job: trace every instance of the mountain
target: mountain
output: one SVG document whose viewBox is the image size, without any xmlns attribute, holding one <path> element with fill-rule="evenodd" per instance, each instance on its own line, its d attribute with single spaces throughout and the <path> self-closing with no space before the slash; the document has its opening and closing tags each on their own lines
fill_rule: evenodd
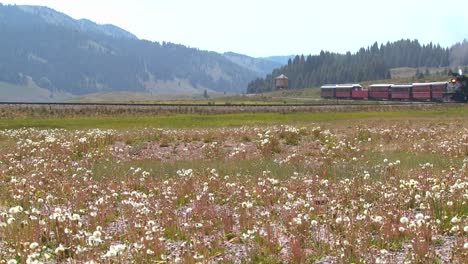
<svg viewBox="0 0 468 264">
<path fill-rule="evenodd" d="M 93 93 L 103 93 L 123 91 L 145 93 L 150 95 L 203 94 L 204 90 L 211 92 L 221 92 L 236 93 L 245 92 L 248 82 L 262 75 L 258 72 L 246 68 L 218 53 L 205 51 L 167 42 L 158 43 L 139 39 L 131 33 L 112 25 L 100 25 L 88 20 L 75 20 L 66 15 L 45 7 L 0 5 L 0 101 L 15 100 L 11 98 L 12 89 L 31 89 L 31 96 L 27 98 L 27 93 L 17 93 L 29 101 L 51 101 L 66 97 L 83 95 Z"/>
<path fill-rule="evenodd" d="M 285 56 L 272 56 L 260 58 L 262 59 L 270 61 L 276 62 L 282 65 L 288 64 L 288 62 L 289 60 L 294 58 L 296 56 L 294 55 L 289 55 Z"/>
<path fill-rule="evenodd" d="M 232 52 L 227 52 L 222 54 L 228 59 L 234 63 L 246 68 L 257 73 L 261 76 L 265 76 L 268 72 L 269 73 L 274 69 L 282 66 L 284 64 L 277 62 L 261 58 L 255 58 L 241 54 L 236 53 Z"/>
</svg>

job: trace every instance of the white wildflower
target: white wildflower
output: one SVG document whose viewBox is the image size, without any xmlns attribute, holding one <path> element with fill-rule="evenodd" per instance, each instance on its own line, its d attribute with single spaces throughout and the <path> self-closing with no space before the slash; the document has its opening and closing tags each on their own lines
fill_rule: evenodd
<svg viewBox="0 0 468 264">
<path fill-rule="evenodd" d="M 451 219 L 451 223 L 454 224 L 456 224 L 460 222 L 460 218 L 459 218 L 456 216 L 455 216 Z"/>
<path fill-rule="evenodd" d="M 33 250 L 37 248 L 39 245 L 37 242 L 32 242 L 29 246 L 29 248 Z"/>
<path fill-rule="evenodd" d="M 18 205 L 19 206 L 12 207 L 9 209 L 9 213 L 11 214 L 15 214 L 23 212 L 23 208 L 22 207 Z"/>
<path fill-rule="evenodd" d="M 409 221 L 410 220 L 406 217 L 404 216 L 400 218 L 400 223 L 403 224 L 407 224 Z"/>
<path fill-rule="evenodd" d="M 62 244 L 58 244 L 60 245 L 55 249 L 54 253 L 55 251 L 55 254 L 58 254 L 56 255 L 60 254 L 66 250 L 66 249 Z"/>
</svg>

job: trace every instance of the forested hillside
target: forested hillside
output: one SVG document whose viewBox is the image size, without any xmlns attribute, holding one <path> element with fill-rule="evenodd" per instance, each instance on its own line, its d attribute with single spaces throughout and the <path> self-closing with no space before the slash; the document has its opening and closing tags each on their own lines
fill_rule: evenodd
<svg viewBox="0 0 468 264">
<path fill-rule="evenodd" d="M 224 92 L 244 92 L 248 82 L 256 78 L 259 74 L 236 64 L 217 53 L 199 50 L 176 44 L 152 42 L 138 39 L 126 31 L 110 25 L 99 25 L 86 20 L 75 20 L 65 15 L 44 7 L 4 6 L 0 5 L 0 82 L 20 86 L 31 86 L 43 88 L 55 93 L 79 95 L 98 92 L 119 91 L 133 91 L 170 94 L 199 91 L 200 95 L 204 90 Z"/>
<path fill-rule="evenodd" d="M 359 82 L 369 80 L 385 79 L 390 77 L 389 69 L 399 67 L 442 67 L 464 65 L 468 65 L 468 41 L 456 44 L 451 48 L 445 48 L 431 43 L 427 45 L 422 45 L 416 40 L 401 40 L 399 41 L 378 46 L 378 42 L 369 47 L 361 49 L 355 53 L 340 54 L 322 51 L 319 55 L 297 56 L 293 59 L 288 61 L 288 64 L 275 70 L 264 78 L 257 79 L 249 83 L 248 88 L 248 93 L 253 93 L 274 90 L 273 79 L 280 74 L 285 74 L 289 79 L 289 89 L 317 86 L 329 83 L 342 83 Z"/>
</svg>

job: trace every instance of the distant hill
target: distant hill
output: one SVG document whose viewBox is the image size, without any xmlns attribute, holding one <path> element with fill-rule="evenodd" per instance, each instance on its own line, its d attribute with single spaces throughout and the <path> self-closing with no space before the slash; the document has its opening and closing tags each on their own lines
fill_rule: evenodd
<svg viewBox="0 0 468 264">
<path fill-rule="evenodd" d="M 260 58 L 263 59 L 279 63 L 280 64 L 284 65 L 288 64 L 288 60 L 292 59 L 296 56 L 294 55 L 289 55 L 285 56 L 272 56 Z"/>
<path fill-rule="evenodd" d="M 60 98 L 95 93 L 126 91 L 144 93 L 155 95 L 162 94 L 171 95 L 203 94 L 204 91 L 234 93 L 245 92 L 248 82 L 263 75 L 257 71 L 244 67 L 221 54 L 191 48 L 181 45 L 164 42 L 162 43 L 140 40 L 134 35 L 113 25 L 100 25 L 85 19 L 77 20 L 46 7 L 0 5 L 0 101 L 16 100 L 11 90 L 20 87 L 22 99 L 29 101 L 57 100 Z M 31 89 L 30 97 L 24 90 Z"/>
<path fill-rule="evenodd" d="M 246 68 L 257 73 L 261 76 L 265 76 L 268 72 L 269 73 L 274 69 L 282 66 L 284 64 L 277 62 L 261 58 L 255 58 L 240 54 L 232 52 L 227 52 L 222 54 L 228 59 L 236 64 Z"/>
</svg>

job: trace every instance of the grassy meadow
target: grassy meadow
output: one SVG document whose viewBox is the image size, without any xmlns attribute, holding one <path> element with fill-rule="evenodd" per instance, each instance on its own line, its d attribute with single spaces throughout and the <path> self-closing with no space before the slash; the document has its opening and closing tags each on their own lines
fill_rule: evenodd
<svg viewBox="0 0 468 264">
<path fill-rule="evenodd" d="M 380 109 L 360 109 L 318 110 L 313 112 L 201 114 L 137 112 L 127 111 L 116 113 L 90 111 L 18 110 L 1 109 L 0 115 L 0 263 L 347 263 L 468 263 L 468 105 L 450 105 Z"/>
<path fill-rule="evenodd" d="M 411 105 L 393 108 L 380 108 L 374 105 L 368 107 L 364 106 L 351 109 L 345 106 L 332 109 L 317 108 L 317 110 L 309 112 L 258 112 L 260 113 L 234 111 L 229 113 L 221 114 L 215 112 L 188 113 L 184 110 L 179 113 L 146 109 L 112 110 L 105 107 L 84 109 L 51 109 L 47 107 L 33 108 L 0 108 L 0 129 L 19 128 L 25 127 L 77 129 L 82 128 L 98 128 L 123 129 L 137 127 L 182 128 L 196 127 L 205 128 L 236 127 L 247 125 L 280 125 L 284 124 L 299 125 L 307 124 L 312 122 L 347 123 L 379 121 L 383 119 L 388 120 L 408 122 L 414 119 L 420 120 L 455 119 L 468 119 L 468 106 L 461 104 L 451 105 Z"/>
</svg>

